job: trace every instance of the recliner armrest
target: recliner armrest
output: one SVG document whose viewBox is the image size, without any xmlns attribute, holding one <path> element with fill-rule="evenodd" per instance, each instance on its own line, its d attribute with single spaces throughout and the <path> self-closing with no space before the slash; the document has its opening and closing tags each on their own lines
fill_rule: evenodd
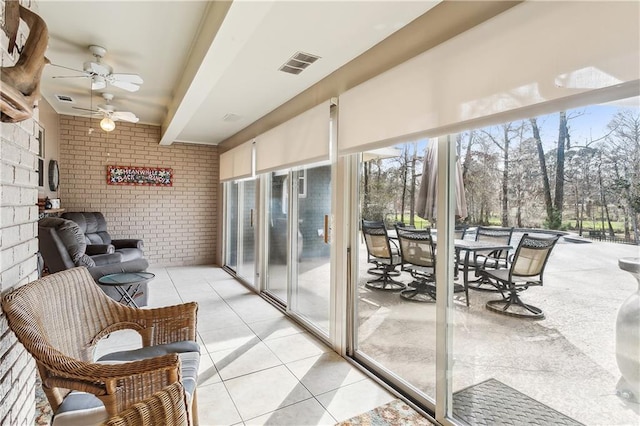
<svg viewBox="0 0 640 426">
<path fill-rule="evenodd" d="M 117 240 L 112 240 L 110 243 L 114 245 L 116 249 L 125 248 L 135 248 L 142 249 L 144 245 L 143 244 L 143 240 L 139 239 L 115 239 Z"/>
<path fill-rule="evenodd" d="M 102 254 L 110 254 L 115 253 L 115 247 L 111 244 L 88 244 L 85 253 L 90 256 Z"/>
<path fill-rule="evenodd" d="M 122 263 L 122 254 L 115 252 L 117 253 L 104 254 L 100 254 L 92 256 L 91 255 L 91 259 L 95 262 L 96 266 L 108 265 L 109 264 Z"/>
</svg>

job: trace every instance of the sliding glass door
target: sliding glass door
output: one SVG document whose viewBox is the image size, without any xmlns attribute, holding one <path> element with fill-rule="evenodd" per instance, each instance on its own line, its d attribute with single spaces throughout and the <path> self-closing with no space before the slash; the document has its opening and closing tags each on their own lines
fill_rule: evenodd
<svg viewBox="0 0 640 426">
<path fill-rule="evenodd" d="M 375 262 L 369 251 L 375 252 L 375 247 L 367 249 L 367 240 L 359 229 L 356 241 L 356 270 L 354 334 L 354 358 L 375 370 L 400 389 L 425 405 L 434 406 L 436 390 L 436 317 L 435 280 L 426 267 L 413 276 L 409 268 L 403 268 L 400 261 L 399 243 L 394 226 L 399 223 L 422 231 L 431 227 L 431 223 L 415 215 L 415 200 L 417 196 L 427 139 L 385 149 L 362 153 L 359 171 L 359 214 L 351 219 L 358 229 L 362 220 L 378 222 L 384 225 L 392 255 L 390 267 Z M 414 243 L 410 249 L 416 252 L 426 253 L 420 243 Z M 408 284 L 423 282 L 412 287 Z"/>
<path fill-rule="evenodd" d="M 239 203 L 238 198 L 238 182 L 226 182 L 225 187 L 226 200 L 225 209 L 225 233 L 226 237 L 225 244 L 225 266 L 235 272 L 237 271 L 238 253 L 238 207 Z"/>
<path fill-rule="evenodd" d="M 289 181 L 287 172 L 274 172 L 265 177 L 268 181 L 266 198 L 267 202 L 267 228 L 266 232 L 267 250 L 266 275 L 264 289 L 267 294 L 283 305 L 287 305 L 288 299 L 289 239 L 289 222 L 288 187 Z"/>
<path fill-rule="evenodd" d="M 329 219 L 331 211 L 331 166 L 327 164 L 305 167 L 292 171 L 272 172 L 268 177 L 266 200 L 268 209 L 267 218 L 267 255 L 266 276 L 264 290 L 268 295 L 287 307 L 288 311 L 327 337 L 329 333 L 329 304 L 331 281 Z"/>
<path fill-rule="evenodd" d="M 256 257 L 257 214 L 256 203 L 257 189 L 256 180 L 243 181 L 239 185 L 239 198 L 241 202 L 239 210 L 240 214 L 239 221 L 239 233 L 238 240 L 241 244 L 239 251 L 241 254 L 238 264 L 237 275 L 252 286 L 256 286 Z"/>
<path fill-rule="evenodd" d="M 226 184 L 226 242 L 225 266 L 234 271 L 236 275 L 251 286 L 256 286 L 256 259 L 257 211 L 256 205 L 257 193 L 257 180 L 248 180 L 247 181 L 231 182 Z"/>
<path fill-rule="evenodd" d="M 290 224 L 290 232 L 298 237 L 290 240 L 294 256 L 292 272 L 290 311 L 306 320 L 322 334 L 329 336 L 329 314 L 331 279 L 330 242 L 331 186 L 331 165 L 322 165 L 313 167 L 308 167 L 292 172 L 291 176 L 292 180 L 291 191 L 295 196 L 291 198 L 292 208 L 292 220 Z"/>
</svg>

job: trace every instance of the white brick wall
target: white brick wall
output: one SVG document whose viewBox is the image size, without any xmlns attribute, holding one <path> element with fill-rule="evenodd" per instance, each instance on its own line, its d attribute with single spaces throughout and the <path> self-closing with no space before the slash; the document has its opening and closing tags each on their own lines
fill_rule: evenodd
<svg viewBox="0 0 640 426">
<path fill-rule="evenodd" d="M 37 173 L 35 168 L 37 152 L 37 144 L 31 143 L 35 125 L 33 119 L 17 124 L 0 123 L 0 291 L 3 293 L 37 278 L 36 253 L 38 249 L 37 234 Z M 35 409 L 34 389 L 35 383 L 35 364 L 9 329 L 4 314 L 0 314 L 0 394 L 0 424 L 14 425 L 33 424 Z"/>
<path fill-rule="evenodd" d="M 30 119 L 16 124 L 0 123 L 0 290 L 2 294 L 37 278 L 36 253 L 38 249 L 37 234 L 37 163 L 38 143 L 34 136 L 36 125 L 35 121 Z M 35 363 L 9 329 L 4 313 L 0 313 L 0 425 L 33 425 L 35 410 Z M 6 50 L 6 37 L 0 30 L 0 56 L 2 60 L 1 66 L 11 65 Z M 35 1 L 30 2 L 25 2 L 35 8 Z M 4 0 L 0 5 L 4 7 Z"/>
</svg>

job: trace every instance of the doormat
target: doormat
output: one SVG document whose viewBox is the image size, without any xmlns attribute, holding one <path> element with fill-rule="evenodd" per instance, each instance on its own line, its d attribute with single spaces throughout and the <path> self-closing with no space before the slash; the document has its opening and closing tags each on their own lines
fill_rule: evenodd
<svg viewBox="0 0 640 426">
<path fill-rule="evenodd" d="M 336 424 L 336 426 L 430 426 L 434 424 L 420 414 L 403 401 L 396 399 L 388 403 L 372 410 L 342 422 Z"/>
<path fill-rule="evenodd" d="M 453 417 L 463 420 L 471 425 L 551 425 L 584 426 L 583 424 L 535 400 L 495 379 L 489 379 L 478 384 L 468 387 L 453 394 Z"/>
</svg>

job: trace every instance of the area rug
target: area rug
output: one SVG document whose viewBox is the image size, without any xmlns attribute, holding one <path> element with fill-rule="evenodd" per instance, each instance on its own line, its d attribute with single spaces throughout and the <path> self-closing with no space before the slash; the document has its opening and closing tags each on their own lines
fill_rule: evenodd
<svg viewBox="0 0 640 426">
<path fill-rule="evenodd" d="M 417 412 L 404 402 L 398 399 L 376 408 L 370 411 L 339 423 L 335 426 L 430 426 L 434 424 L 432 423 Z"/>
<path fill-rule="evenodd" d="M 36 373 L 35 396 L 35 413 L 34 426 L 48 426 L 50 425 L 53 413 L 51 408 L 46 397 L 42 388 L 40 378 Z"/>
<path fill-rule="evenodd" d="M 463 420 L 471 425 L 555 425 L 577 426 L 582 424 L 573 419 L 495 379 L 488 380 L 453 393 L 453 417 Z"/>
</svg>

